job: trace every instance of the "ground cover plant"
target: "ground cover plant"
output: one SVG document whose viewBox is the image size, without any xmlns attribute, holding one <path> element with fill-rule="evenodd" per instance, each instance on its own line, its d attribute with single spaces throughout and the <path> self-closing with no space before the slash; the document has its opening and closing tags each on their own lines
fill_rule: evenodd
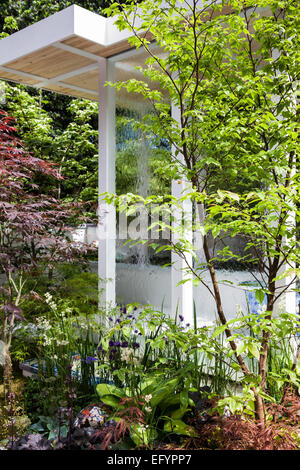
<svg viewBox="0 0 300 470">
<path fill-rule="evenodd" d="M 239 374 L 235 371 L 236 361 L 229 362 L 226 342 L 215 335 L 216 327 L 200 327 L 187 325 L 181 316 L 176 320 L 150 307 L 142 308 L 134 305 L 118 308 L 110 312 L 109 326 L 105 329 L 95 322 L 67 316 L 67 306 L 62 303 L 55 304 L 54 299 L 47 295 L 47 302 L 51 310 L 56 309 L 58 321 L 46 324 L 44 318 L 37 319 L 36 337 L 40 362 L 40 376 L 26 381 L 23 419 L 27 419 L 26 430 L 15 428 L 11 445 L 16 449 L 43 447 L 51 449 L 132 449 L 136 448 L 185 449 L 299 449 L 299 367 L 296 371 L 292 365 L 280 370 L 270 367 L 268 371 L 266 404 L 267 414 L 266 426 L 262 429 L 255 421 L 254 395 L 245 381 L 242 394 Z M 98 407 L 103 421 L 100 426 L 90 426 L 88 421 L 81 427 L 75 427 L 76 418 L 81 410 L 85 410 L 88 404 Z M 278 336 L 273 338 L 279 349 L 278 358 L 282 359 L 284 348 L 279 346 L 282 329 L 288 325 L 284 315 L 277 323 Z M 276 374 L 277 385 L 281 380 L 280 396 L 276 399 L 271 391 Z M 249 318 L 240 317 L 240 328 L 249 326 Z M 82 347 L 80 357 L 72 358 L 74 347 Z M 258 360 L 251 371 L 257 375 Z M 11 421 L 17 417 L 16 413 L 5 418 Z M 258 326 L 257 317 L 251 320 Z M 32 439 L 36 440 L 36 447 L 32 443 Z M 77 344 L 79 332 L 81 337 Z"/>
</svg>

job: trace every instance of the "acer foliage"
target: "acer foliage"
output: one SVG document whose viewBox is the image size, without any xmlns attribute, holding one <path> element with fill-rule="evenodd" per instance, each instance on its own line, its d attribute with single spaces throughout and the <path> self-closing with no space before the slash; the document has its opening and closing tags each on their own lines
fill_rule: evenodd
<svg viewBox="0 0 300 470">
<path fill-rule="evenodd" d="M 11 372 L 10 347 L 15 319 L 23 320 L 22 311 L 22 303 L 28 296 L 24 288 L 29 277 L 37 274 L 39 269 L 48 270 L 50 274 L 56 263 L 77 260 L 83 257 L 87 250 L 87 246 L 73 242 L 70 232 L 74 223 L 79 223 L 80 206 L 75 204 L 65 204 L 50 196 L 41 194 L 37 183 L 38 179 L 62 179 L 54 164 L 35 157 L 27 151 L 18 138 L 14 119 L 0 110 L 0 271 L 2 282 L 0 286 L 0 313 L 2 317 L 1 338 L 5 346 L 4 383 L 7 396 L 10 390 Z M 37 296 L 36 292 L 32 292 L 28 295 Z"/>
<path fill-rule="evenodd" d="M 7 276 L 11 273 L 29 270 L 40 262 L 46 262 L 49 267 L 55 262 L 62 260 L 71 260 L 75 253 L 79 254 L 83 248 L 71 242 L 68 233 L 70 229 L 70 224 L 74 222 L 79 214 L 79 206 L 74 204 L 64 204 L 53 197 L 39 193 L 39 188 L 36 182 L 37 178 L 49 178 L 62 179 L 54 164 L 35 157 L 26 150 L 16 135 L 15 120 L 1 110 L 0 115 L 0 249 L 0 268 Z"/>
</svg>

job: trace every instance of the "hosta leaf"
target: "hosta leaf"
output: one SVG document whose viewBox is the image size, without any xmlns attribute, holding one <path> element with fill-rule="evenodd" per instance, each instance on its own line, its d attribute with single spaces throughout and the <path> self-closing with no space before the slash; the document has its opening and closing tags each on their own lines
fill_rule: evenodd
<svg viewBox="0 0 300 470">
<path fill-rule="evenodd" d="M 105 404 L 114 408 L 119 408 L 120 406 L 120 400 L 118 397 L 111 395 L 106 395 L 101 397 L 101 401 Z"/>
<path fill-rule="evenodd" d="M 96 390 L 98 394 L 100 397 L 101 398 L 105 395 L 112 395 L 117 397 L 122 398 L 126 396 L 123 390 L 116 386 L 111 384 L 98 384 L 96 388 Z"/>
<path fill-rule="evenodd" d="M 188 425 L 181 420 L 179 419 L 170 419 L 165 423 L 164 427 L 164 431 L 166 432 L 170 432 L 181 435 L 185 435 L 191 437 L 197 437 L 197 433 L 195 429 L 191 426 Z"/>
</svg>

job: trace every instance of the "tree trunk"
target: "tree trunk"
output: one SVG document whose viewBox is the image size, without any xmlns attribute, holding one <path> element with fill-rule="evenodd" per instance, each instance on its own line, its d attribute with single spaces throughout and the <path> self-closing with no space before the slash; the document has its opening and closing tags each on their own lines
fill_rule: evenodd
<svg viewBox="0 0 300 470">
<path fill-rule="evenodd" d="M 255 401 L 255 417 L 261 427 L 264 428 L 265 426 L 265 406 L 263 398 L 256 393 L 256 391 L 254 391 Z"/>
<path fill-rule="evenodd" d="M 213 287 L 214 294 L 217 310 L 218 315 L 221 322 L 224 326 L 227 322 L 227 320 L 223 310 L 222 302 L 218 282 L 216 276 L 215 270 L 212 262 L 207 241 L 207 237 L 205 234 L 203 237 L 203 248 L 211 279 Z M 258 421 L 262 428 L 265 426 L 265 407 L 263 398 L 259 396 L 257 392 L 255 386 L 250 389 L 253 391 L 255 399 L 255 417 L 257 421 Z M 229 343 L 236 356 L 238 362 L 240 366 L 242 371 L 245 375 L 249 375 L 250 373 L 241 355 L 237 355 L 236 352 L 237 347 L 234 341 L 230 340 Z M 225 329 L 225 333 L 228 339 L 232 334 L 228 327 Z M 199 209 L 199 217 L 203 216 L 202 212 L 200 213 L 201 208 L 197 208 Z M 268 345 L 268 340 L 266 343 L 266 348 Z"/>
</svg>

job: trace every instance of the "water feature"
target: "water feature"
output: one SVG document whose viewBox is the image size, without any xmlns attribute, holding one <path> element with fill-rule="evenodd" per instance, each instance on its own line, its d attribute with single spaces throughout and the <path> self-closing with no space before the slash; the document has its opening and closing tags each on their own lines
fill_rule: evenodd
<svg viewBox="0 0 300 470">
<path fill-rule="evenodd" d="M 150 149 L 145 136 L 143 134 L 140 139 L 140 151 L 137 156 L 137 174 L 136 189 L 136 193 L 146 199 L 150 194 Z M 136 248 L 137 264 L 141 266 L 149 265 L 150 262 L 148 248 L 147 244 L 137 243 Z M 143 216 L 145 223 L 145 227 L 140 227 L 141 237 L 141 241 L 143 236 L 148 238 L 148 233 L 147 229 L 148 223 L 146 210 Z M 144 210 L 143 206 L 141 206 L 141 217 Z M 142 226 L 142 220 L 141 223 Z"/>
<path fill-rule="evenodd" d="M 124 304 L 135 302 L 154 305 L 159 310 L 162 306 L 166 313 L 173 315 L 171 297 L 172 288 L 171 281 L 171 268 L 159 266 L 160 262 L 157 258 L 150 256 L 147 244 L 136 243 L 134 247 L 123 243 L 132 238 L 129 233 L 127 240 L 117 240 L 116 287 L 116 294 L 117 302 Z M 153 176 L 151 172 L 150 164 L 153 153 L 153 146 L 151 140 L 138 131 L 126 124 L 122 131 L 122 126 L 117 127 L 119 134 L 117 138 L 118 148 L 117 163 L 120 176 L 118 194 L 124 194 L 128 192 L 136 193 L 144 198 L 151 195 Z M 248 311 L 247 293 L 250 289 L 240 283 L 253 281 L 251 274 L 237 266 L 233 269 L 217 269 L 217 278 L 224 281 L 220 286 L 224 310 L 228 319 L 235 318 L 237 309 L 241 309 L 246 315 Z M 214 300 L 204 285 L 200 284 L 193 288 L 194 297 L 198 321 L 204 323 L 208 323 L 216 320 L 216 310 Z M 128 108 L 122 108 L 122 116 L 141 120 L 149 110 L 144 108 L 133 99 L 125 104 Z M 135 227 L 140 239 L 148 239 L 146 218 L 146 234 L 145 227 Z M 236 239 L 234 252 L 244 251 L 243 243 Z M 211 286 L 209 274 L 205 273 L 205 282 Z M 122 157 L 118 161 L 118 155 Z"/>
<path fill-rule="evenodd" d="M 164 267 L 151 264 L 136 264 L 120 262 L 116 264 L 116 282 L 117 302 L 124 305 L 128 303 L 137 302 L 143 305 L 152 305 L 159 310 L 163 309 L 164 312 L 174 316 L 175 312 L 172 312 L 171 301 L 171 267 Z M 222 298 L 224 310 L 228 320 L 234 318 L 239 310 L 247 315 L 249 303 L 249 294 L 252 287 L 243 284 L 253 280 L 247 271 L 239 271 L 220 269 L 216 271 L 218 280 L 220 281 L 220 290 Z M 193 289 L 196 309 L 198 325 L 207 325 L 216 320 L 216 310 L 214 301 L 211 295 L 205 286 L 200 284 Z M 92 262 L 92 271 L 97 272 L 97 262 Z M 206 283 L 211 286 L 208 274 L 204 278 Z M 228 281 L 230 284 L 223 281 Z"/>
</svg>

